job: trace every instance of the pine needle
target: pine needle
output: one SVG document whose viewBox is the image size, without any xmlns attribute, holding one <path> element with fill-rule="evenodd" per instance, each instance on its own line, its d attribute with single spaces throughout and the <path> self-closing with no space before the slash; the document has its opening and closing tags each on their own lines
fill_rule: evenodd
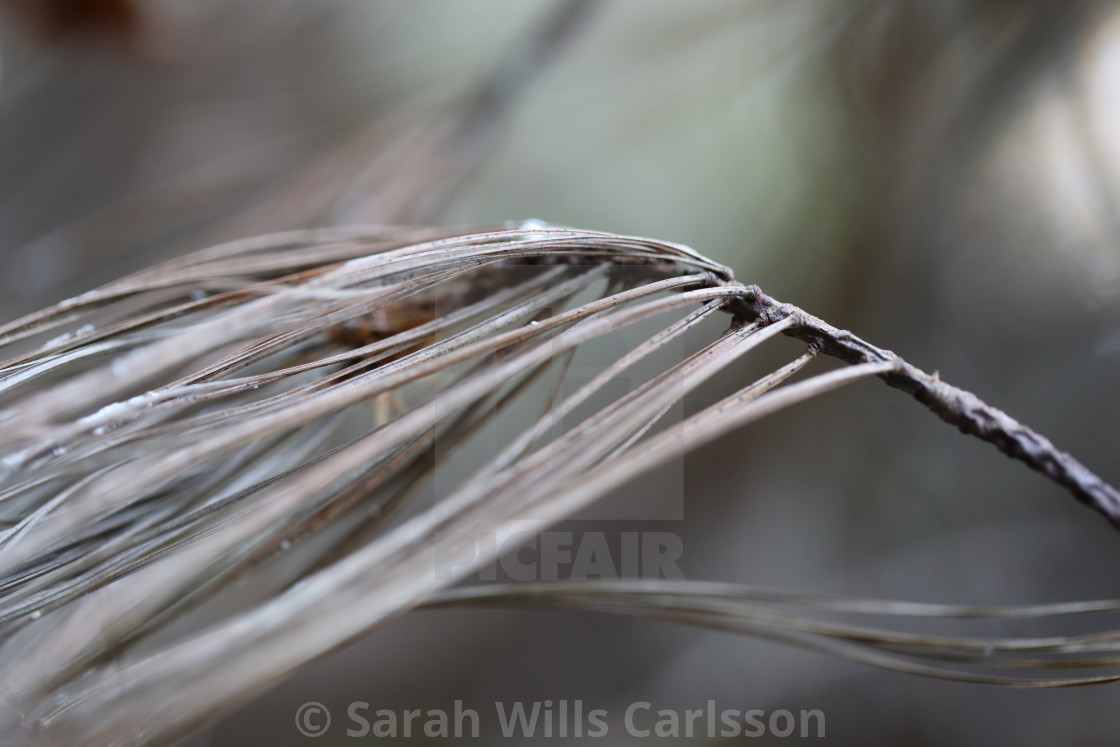
<svg viewBox="0 0 1120 747">
<path fill-rule="evenodd" d="M 1112 674 L 1071 678 L 1011 677 L 978 669 L 1116 666 L 1112 636 L 989 640 L 928 636 L 820 619 L 762 604 L 769 601 L 832 612 L 980 617 L 1105 611 L 1115 603 L 999 610 L 825 599 L 712 586 L 628 583 L 447 589 L 493 558 L 496 547 L 450 569 L 440 565 L 461 546 L 487 547 L 483 535 L 511 531 L 526 519 L 557 522 L 644 472 L 775 412 L 870 376 L 906 391 L 946 420 L 1050 476 L 1116 523 L 1120 515 L 1117 492 L 1046 440 L 998 410 L 844 331 L 736 282 L 729 270 L 678 244 L 528 223 L 478 230 L 387 228 L 293 232 L 228 244 L 176 259 L 0 327 L 0 519 L 0 679 L 5 733 L 37 732 L 91 744 L 126 744 L 180 737 L 219 717 L 301 667 L 421 604 L 524 602 L 557 604 L 682 622 L 773 639 L 915 674 L 1028 686 L 1055 686 L 1112 680 Z M 546 409 L 431 505 L 418 497 L 444 463 L 514 402 L 528 398 L 549 369 L 608 335 L 638 327 L 657 330 L 571 393 L 548 386 Z M 676 424 L 664 423 L 666 412 L 726 367 L 779 335 L 802 341 L 805 351 L 731 395 Z M 253 578 L 254 600 L 233 603 L 215 624 L 169 642 L 154 635 L 185 615 L 247 578 Z M 636 372 L 685 339 L 702 340 L 696 352 L 645 377 Z M 614 380 L 639 377 L 629 392 L 585 414 Z M 815 373 L 813 363 L 824 355 L 850 365 Z M 260 574 L 282 556 L 295 571 Z M 729 323 L 721 335 L 710 332 L 720 314 Z"/>
</svg>

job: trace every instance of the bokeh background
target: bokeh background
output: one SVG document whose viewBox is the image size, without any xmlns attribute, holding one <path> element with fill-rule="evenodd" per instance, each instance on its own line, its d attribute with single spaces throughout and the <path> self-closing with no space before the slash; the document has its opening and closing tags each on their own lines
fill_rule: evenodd
<svg viewBox="0 0 1120 747">
<path fill-rule="evenodd" d="M 1111 3 L 1086 0 L 606 0 L 580 3 L 549 0 L 87 0 L 7 0 L 0 10 L 0 316 L 12 318 L 174 254 L 238 237 L 299 226 L 381 222 L 476 224 L 523 218 L 680 241 L 734 268 L 739 278 L 907 357 L 1035 427 L 1116 485 L 1120 412 L 1120 18 Z M 564 530 L 669 531 L 682 537 L 686 577 L 908 600 L 997 604 L 1117 597 L 1120 586 L 1120 535 L 1057 488 L 983 444 L 961 437 L 903 395 L 871 382 L 794 409 L 692 455 L 683 464 L 684 519 L 606 524 L 575 518 Z M 922 679 L 717 633 L 569 611 L 417 611 L 303 671 L 191 742 L 198 745 L 308 744 L 293 727 L 295 709 L 311 699 L 342 713 L 351 700 L 387 708 L 449 708 L 456 698 L 484 712 L 496 701 L 579 699 L 617 714 L 636 699 L 665 707 L 818 708 L 827 713 L 827 744 L 1114 744 L 1120 729 L 1115 687 L 1032 692 Z M 605 502 L 670 500 L 648 479 Z M 743 364 L 713 382 L 711 398 L 748 374 Z M 333 732 L 318 744 L 354 743 Z"/>
</svg>

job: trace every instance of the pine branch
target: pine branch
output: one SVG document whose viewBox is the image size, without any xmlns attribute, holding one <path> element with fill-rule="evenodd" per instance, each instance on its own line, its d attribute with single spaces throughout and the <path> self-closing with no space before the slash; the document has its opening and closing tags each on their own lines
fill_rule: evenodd
<svg viewBox="0 0 1120 747">
<path fill-rule="evenodd" d="M 1115 491 L 1037 434 L 973 396 L 916 369 L 897 356 L 734 280 L 730 270 L 679 244 L 530 223 L 485 230 L 379 229 L 288 233 L 209 249 L 132 276 L 0 328 L 0 405 L 0 662 L 3 727 L 12 736 L 39 729 L 55 740 L 120 745 L 189 734 L 297 670 L 438 595 L 494 558 L 496 546 L 437 574 L 458 546 L 487 548 L 484 536 L 532 518 L 548 526 L 639 475 L 771 414 L 864 378 L 877 377 L 913 396 L 946 420 L 1034 467 L 1115 521 Z M 675 589 L 674 604 L 601 585 L 556 601 L 758 635 L 912 673 L 1014 684 L 1031 682 L 960 671 L 971 644 L 938 639 L 936 647 L 886 630 L 832 626 L 751 608 L 714 609 L 705 588 Z M 547 410 L 435 505 L 416 505 L 417 487 L 432 479 L 443 458 L 493 419 L 504 404 L 526 396 L 543 371 L 597 339 L 671 314 L 673 319 L 569 395 L 550 394 Z M 806 351 L 679 424 L 663 424 L 664 412 L 729 365 L 782 334 L 805 342 Z M 720 310 L 733 314 L 727 331 L 591 413 L 575 418 L 613 381 L 671 342 L 702 334 Z M 247 576 L 253 578 L 262 599 L 186 637 L 156 644 L 153 635 Z M 298 545 L 300 563 L 283 580 L 257 573 Z M 812 364 L 825 355 L 850 365 L 811 375 Z M 342 539 L 319 546 L 305 542 L 329 529 Z M 942 657 L 937 667 L 902 659 Z M 1103 648 L 1093 667 L 1115 663 Z M 1020 657 L 1010 665 L 1044 664 Z"/>
</svg>

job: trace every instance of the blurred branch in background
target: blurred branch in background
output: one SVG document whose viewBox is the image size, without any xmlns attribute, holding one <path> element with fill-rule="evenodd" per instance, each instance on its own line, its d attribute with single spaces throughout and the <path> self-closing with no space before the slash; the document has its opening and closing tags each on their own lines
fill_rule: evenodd
<svg viewBox="0 0 1120 747">
<path fill-rule="evenodd" d="M 335 222 L 396 223 L 431 220 L 465 173 L 484 156 L 512 105 L 577 29 L 594 4 L 589 0 L 562 0 L 534 28 L 502 43 L 508 49 L 437 92 L 420 90 L 378 112 L 374 98 L 352 83 L 334 82 L 315 103 L 317 78 L 338 78 L 336 42 L 323 25 L 343 22 L 327 3 L 315 10 L 298 3 L 202 8 L 195 19 L 175 19 L 175 6 L 154 2 L 149 42 L 172 46 L 163 62 L 149 62 L 111 50 L 86 47 L 22 51 L 45 59 L 22 60 L 5 93 L 8 161 L 7 221 L 3 237 L 8 261 L 21 265 L 19 289 L 56 280 L 68 259 L 82 255 L 108 259 L 124 253 L 126 263 L 181 251 L 186 247 L 287 228 Z M 25 8 L 46 23 L 92 34 L 101 28 L 96 9 L 72 18 L 50 3 Z M 68 54 L 96 54 L 78 76 L 56 77 L 50 67 L 66 63 Z M 106 183 L 118 182 L 122 162 L 138 170 L 137 178 L 105 194 Z M 254 46 L 232 33 L 250 22 L 265 46 Z M 285 47 L 303 50 L 288 57 L 289 71 L 275 65 Z M 70 134 L 43 134 L 48 122 L 70 128 Z M 301 108 L 277 119 L 268 110 L 277 106 Z M 245 55 L 260 55 L 262 65 L 245 66 Z M 43 205 L 54 206 L 49 216 L 39 213 Z M 242 125 L 230 108 L 244 112 Z"/>
<path fill-rule="evenodd" d="M 934 4 L 914 2 L 864 4 L 862 14 L 833 47 L 840 79 L 874 146 L 877 178 L 874 227 L 868 236 L 872 261 L 859 265 L 878 277 L 863 281 L 889 285 L 901 275 L 936 276 L 945 261 L 945 246 L 959 240 L 956 227 L 985 207 L 1006 201 L 1016 190 L 1034 205 L 1027 209 L 1050 210 L 1045 144 L 1037 139 L 1013 155 L 1027 183 L 1018 185 L 1005 170 L 985 195 L 976 188 L 1009 138 L 1053 91 L 1075 94 L 1093 73 L 1092 49 L 1103 43 L 1116 45 L 1116 38 L 1101 39 L 1115 6 L 1098 0 L 1055 3 L 1044 0 L 1021 3 L 972 0 Z M 1098 177 L 1101 164 L 1085 163 L 1079 176 L 1083 183 L 1096 181 L 1095 190 L 1069 184 L 1059 200 L 1112 188 Z M 1072 264 L 1064 271 L 1082 284 L 1094 270 Z M 1085 126 L 1094 115 L 1083 108 L 1070 113 Z M 1102 213 L 1098 221 L 1112 221 Z"/>
</svg>

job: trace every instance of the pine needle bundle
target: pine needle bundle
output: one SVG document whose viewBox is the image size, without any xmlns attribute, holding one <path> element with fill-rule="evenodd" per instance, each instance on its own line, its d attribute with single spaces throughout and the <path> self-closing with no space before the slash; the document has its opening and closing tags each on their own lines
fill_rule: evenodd
<svg viewBox="0 0 1120 747">
<path fill-rule="evenodd" d="M 911 673 L 1026 686 L 1056 686 L 1115 680 L 1117 634 L 998 640 L 915 634 L 819 618 L 834 613 L 894 617 L 1025 617 L 1110 612 L 1117 603 L 986 609 L 823 598 L 694 582 L 631 581 L 453 587 L 490 559 L 482 535 L 510 530 L 528 517 L 548 526 L 643 473 L 774 412 L 872 376 L 902 390 L 966 433 L 980 437 L 1067 487 L 1073 495 L 1120 525 L 1120 494 L 1041 436 L 975 397 L 842 330 L 735 280 L 730 270 L 680 244 L 548 226 L 534 221 L 472 230 L 390 227 L 296 231 L 222 245 L 170 261 L 0 327 L 0 651 L 4 731 L 11 739 L 32 734 L 53 743 L 128 744 L 179 738 L 218 718 L 298 669 L 422 604 L 547 604 L 664 619 L 780 640 Z M 555 390 L 540 413 L 431 502 L 422 498 L 440 463 L 579 349 L 618 331 L 653 321 L 656 330 L 572 391 Z M 678 423 L 664 422 L 672 406 L 749 352 L 781 334 L 803 343 L 798 355 Z M 670 362 L 603 407 L 585 408 L 614 381 L 683 339 L 701 337 L 695 353 Z M 203 629 L 171 635 L 168 626 L 247 579 L 252 591 Z M 446 563 L 462 546 L 484 548 L 466 562 Z M 1105 675 L 1063 674 L 1086 667 L 1113 667 Z M 1025 678 L 1002 673 L 1009 668 L 1031 670 Z"/>
</svg>

